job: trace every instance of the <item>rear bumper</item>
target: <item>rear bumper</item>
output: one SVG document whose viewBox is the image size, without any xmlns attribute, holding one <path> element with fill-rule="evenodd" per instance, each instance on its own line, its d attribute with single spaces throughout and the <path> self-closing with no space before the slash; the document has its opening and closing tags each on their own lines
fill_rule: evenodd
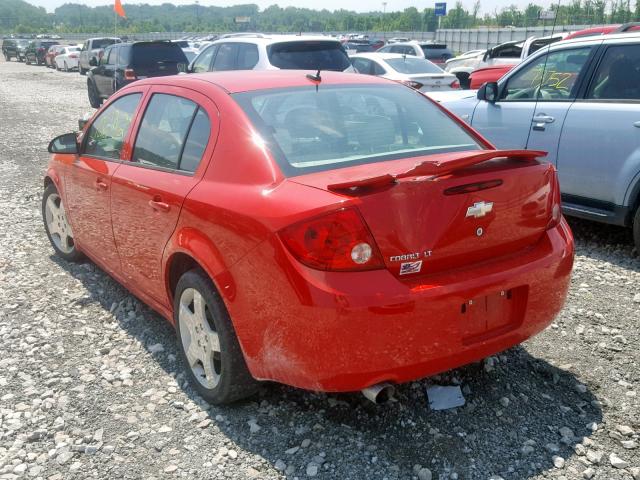
<svg viewBox="0 0 640 480">
<path fill-rule="evenodd" d="M 546 232 L 537 245 L 518 255 L 486 263 L 467 269 L 417 279 L 411 284 L 399 281 L 386 270 L 357 273 L 322 272 L 303 267 L 275 244 L 265 244 L 239 262 L 230 273 L 242 288 L 226 290 L 226 301 L 250 370 L 256 378 L 275 381 L 306 389 L 326 391 L 355 391 L 379 382 L 401 383 L 425 377 L 470 363 L 518 344 L 547 327 L 563 306 L 570 280 L 574 249 L 571 231 L 564 219 L 558 226 Z M 503 306 L 471 317 L 462 305 L 469 306 L 470 300 L 493 302 L 502 292 L 511 297 Z M 275 263 L 279 264 L 275 272 L 260 273 L 265 262 Z M 478 329 L 478 319 L 485 327 Z"/>
</svg>

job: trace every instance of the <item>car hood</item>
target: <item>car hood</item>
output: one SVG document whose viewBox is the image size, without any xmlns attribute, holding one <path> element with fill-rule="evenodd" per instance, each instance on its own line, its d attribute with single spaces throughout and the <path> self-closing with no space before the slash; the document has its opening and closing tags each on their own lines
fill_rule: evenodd
<svg viewBox="0 0 640 480">
<path fill-rule="evenodd" d="M 452 101 L 465 99 L 470 98 L 476 98 L 477 94 L 477 90 L 449 90 L 451 91 L 433 92 L 426 92 L 425 94 L 430 98 L 440 103 L 445 104 Z"/>
</svg>

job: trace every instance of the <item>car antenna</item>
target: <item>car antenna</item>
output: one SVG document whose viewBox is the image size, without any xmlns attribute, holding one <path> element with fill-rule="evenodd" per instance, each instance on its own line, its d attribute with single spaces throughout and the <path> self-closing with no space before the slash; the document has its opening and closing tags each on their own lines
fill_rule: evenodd
<svg viewBox="0 0 640 480">
<path fill-rule="evenodd" d="M 307 74 L 306 77 L 307 78 L 315 82 L 316 92 L 318 92 L 319 83 L 323 80 L 322 79 L 320 75 L 320 70 L 319 68 L 315 74 Z"/>
<path fill-rule="evenodd" d="M 320 75 L 320 69 L 318 69 L 316 73 L 317 74 L 307 74 L 306 77 L 311 80 L 317 82 L 321 82 L 322 80 L 321 76 Z"/>
</svg>

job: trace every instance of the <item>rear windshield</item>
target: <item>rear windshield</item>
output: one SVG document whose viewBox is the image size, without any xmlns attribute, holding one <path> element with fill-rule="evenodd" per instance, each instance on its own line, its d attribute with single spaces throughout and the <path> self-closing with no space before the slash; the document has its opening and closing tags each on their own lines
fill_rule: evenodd
<svg viewBox="0 0 640 480">
<path fill-rule="evenodd" d="M 318 90 L 315 86 L 238 93 L 233 96 L 253 122 L 259 136 L 251 141 L 268 147 L 286 175 L 290 176 L 350 166 L 459 150 L 476 150 L 481 148 L 474 138 L 453 120 L 419 93 L 400 85 L 320 86 Z"/>
<path fill-rule="evenodd" d="M 563 39 L 560 37 L 554 37 L 556 38 L 551 38 L 534 40 L 530 45 L 528 55 L 530 55 L 538 50 L 543 47 L 552 43 L 558 42 L 559 41 Z"/>
<path fill-rule="evenodd" d="M 58 45 L 60 43 L 52 41 L 51 41 L 47 41 L 45 42 L 41 42 L 40 45 L 42 47 L 49 47 L 54 45 Z"/>
<path fill-rule="evenodd" d="M 97 39 L 93 40 L 92 45 L 92 49 L 102 49 L 117 42 L 117 40 L 113 39 L 106 38 L 104 39 Z"/>
<path fill-rule="evenodd" d="M 453 57 L 452 52 L 448 49 L 446 45 L 442 44 L 428 44 L 424 45 L 420 45 L 427 59 L 441 59 L 445 60 Z"/>
<path fill-rule="evenodd" d="M 143 43 L 132 45 L 132 63 L 133 67 L 149 67 L 154 66 L 160 63 L 171 64 L 188 64 L 188 60 L 182 50 L 177 44 L 171 43 Z"/>
<path fill-rule="evenodd" d="M 273 44 L 268 47 L 268 57 L 271 64 L 276 67 L 282 69 L 322 70 L 343 71 L 350 67 L 351 64 L 343 47 L 338 42 L 332 41 L 321 41 L 299 41 L 285 42 Z"/>
<path fill-rule="evenodd" d="M 188 41 L 184 40 L 178 40 L 176 41 L 172 41 L 181 48 L 187 48 L 190 46 Z"/>
<path fill-rule="evenodd" d="M 441 69 L 429 61 L 428 60 L 407 56 L 409 57 L 388 59 L 386 61 L 395 71 L 405 74 L 440 74 L 444 72 Z"/>
</svg>

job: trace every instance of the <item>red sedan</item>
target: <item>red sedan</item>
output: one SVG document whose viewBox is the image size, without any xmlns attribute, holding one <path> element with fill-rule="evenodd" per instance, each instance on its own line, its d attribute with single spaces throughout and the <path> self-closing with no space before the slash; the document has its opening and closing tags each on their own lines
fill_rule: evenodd
<svg viewBox="0 0 640 480">
<path fill-rule="evenodd" d="M 78 134 L 68 134 L 52 139 L 42 207 L 46 231 L 58 256 L 74 262 L 85 255 L 176 326 L 180 353 L 192 383 L 202 396 L 213 403 L 229 402 L 254 393 L 259 380 L 271 380 L 310 390 L 353 391 L 413 380 L 476 361 L 517 344 L 544 329 L 562 308 L 569 284 L 574 247 L 571 231 L 561 214 L 559 189 L 553 165 L 537 160 L 543 152 L 496 150 L 474 131 L 417 91 L 378 77 L 329 72 L 242 71 L 153 78 L 136 82 L 115 93 Z"/>
</svg>

